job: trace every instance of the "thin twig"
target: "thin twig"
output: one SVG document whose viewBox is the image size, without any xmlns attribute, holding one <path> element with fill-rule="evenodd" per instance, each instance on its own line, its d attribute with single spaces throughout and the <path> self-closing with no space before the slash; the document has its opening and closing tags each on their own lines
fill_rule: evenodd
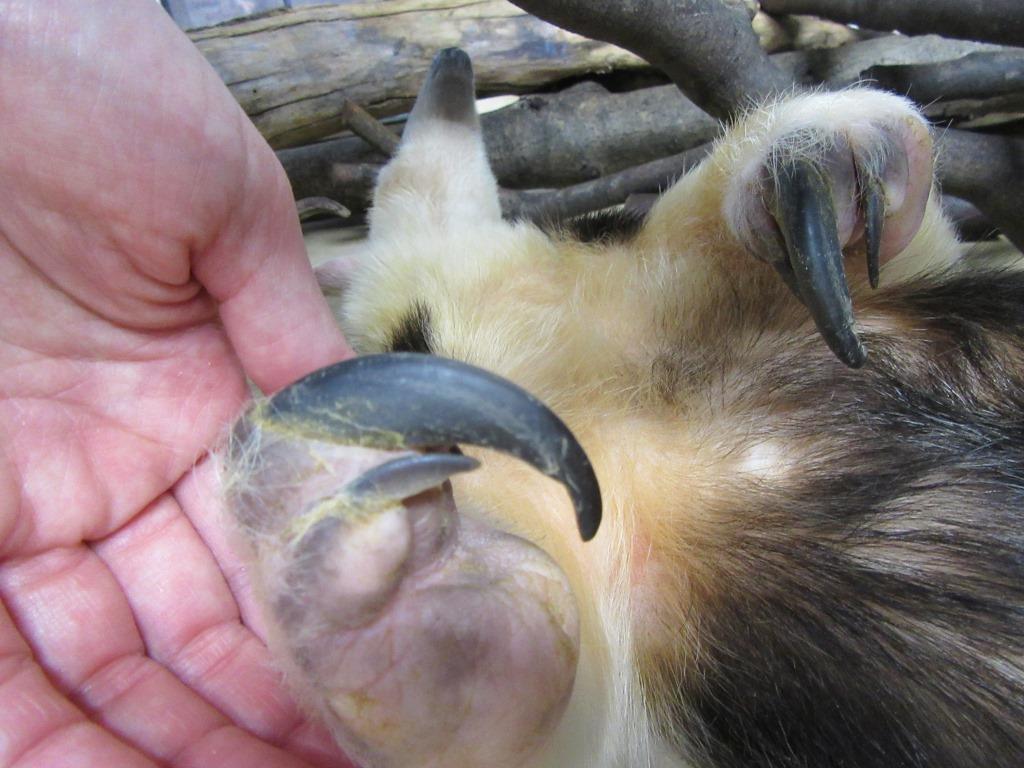
<svg viewBox="0 0 1024 768">
<path fill-rule="evenodd" d="M 392 131 L 352 100 L 346 100 L 342 107 L 341 114 L 350 130 L 380 152 L 388 156 L 393 155 L 399 144 L 399 136 Z"/>
<path fill-rule="evenodd" d="M 663 191 L 677 179 L 701 161 L 713 146 L 709 143 L 676 155 L 647 163 L 596 179 L 556 190 L 502 190 L 502 207 L 505 218 L 544 221 L 563 219 L 623 203 L 631 194 Z"/>
<path fill-rule="evenodd" d="M 300 220 L 304 220 L 313 216 L 323 214 L 329 214 L 341 218 L 349 218 L 352 214 L 351 210 L 330 198 L 320 196 L 303 198 L 296 201 L 296 206 L 298 214 Z"/>
</svg>

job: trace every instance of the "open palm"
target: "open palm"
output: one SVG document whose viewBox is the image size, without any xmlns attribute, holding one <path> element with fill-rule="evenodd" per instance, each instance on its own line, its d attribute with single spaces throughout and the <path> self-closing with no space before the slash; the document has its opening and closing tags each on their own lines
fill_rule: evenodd
<svg viewBox="0 0 1024 768">
<path fill-rule="evenodd" d="M 152 0 L 1 0 L 0 22 L 0 598 L 0 765 L 153 765 L 242 766 L 344 765 L 343 759 L 291 703 L 260 642 L 243 569 L 234 566 L 220 520 L 208 447 L 216 444 L 246 399 L 245 374 L 269 390 L 349 353 L 317 291 L 304 255 L 288 186 L 274 157 L 201 57 Z"/>
</svg>

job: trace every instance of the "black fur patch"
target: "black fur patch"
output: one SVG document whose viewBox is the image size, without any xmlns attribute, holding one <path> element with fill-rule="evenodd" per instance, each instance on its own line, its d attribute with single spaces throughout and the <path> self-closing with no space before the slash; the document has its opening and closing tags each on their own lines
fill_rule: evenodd
<svg viewBox="0 0 1024 768">
<path fill-rule="evenodd" d="M 833 360 L 816 335 L 795 336 L 786 351 L 769 358 L 730 357 L 731 397 L 767 417 L 752 426 L 753 439 L 771 439 L 793 450 L 797 468 L 771 483 L 739 479 L 717 496 L 708 518 L 724 521 L 715 535 L 692 544 L 714 576 L 695 631 L 699 653 L 688 670 L 678 670 L 678 695 L 657 703 L 686 749 L 695 747 L 716 768 L 1017 768 L 1024 755 L 1024 274 L 988 271 L 881 291 L 857 312 L 891 318 L 893 330 L 862 333 L 870 357 L 863 371 L 850 371 Z"/>
<path fill-rule="evenodd" d="M 392 330 L 387 348 L 390 352 L 414 352 L 428 354 L 433 352 L 430 342 L 430 318 L 428 310 L 423 304 L 417 303 L 409 310 L 396 327 Z"/>
<path fill-rule="evenodd" d="M 542 225 L 542 229 L 549 234 L 586 243 L 601 243 L 606 244 L 627 242 L 639 232 L 646 218 L 644 212 L 619 208 L 594 212 Z"/>
</svg>

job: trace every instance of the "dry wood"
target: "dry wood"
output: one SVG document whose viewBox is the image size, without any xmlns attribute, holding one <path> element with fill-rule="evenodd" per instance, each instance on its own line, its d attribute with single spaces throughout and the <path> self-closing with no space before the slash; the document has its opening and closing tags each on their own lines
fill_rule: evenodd
<svg viewBox="0 0 1024 768">
<path fill-rule="evenodd" d="M 360 223 L 371 201 L 373 188 L 381 165 L 366 163 L 323 162 L 323 155 L 316 154 L 313 159 L 307 154 L 311 148 L 296 148 L 284 152 L 298 154 L 293 158 L 283 157 L 293 188 L 293 193 L 297 199 L 326 198 L 334 201 L 352 212 L 351 223 Z"/>
<path fill-rule="evenodd" d="M 796 14 L 778 17 L 773 17 L 760 12 L 754 19 L 755 31 L 759 22 L 767 29 L 776 24 L 779 31 L 772 41 L 777 41 L 775 49 L 766 47 L 765 42 L 767 36 L 765 32 L 758 32 L 763 46 L 768 52 L 776 52 L 783 49 L 792 50 L 828 49 L 855 42 L 863 38 L 866 34 L 843 24 L 815 17 Z"/>
<path fill-rule="evenodd" d="M 706 141 L 717 126 L 671 87 L 621 94 L 608 93 L 595 84 L 585 84 L 561 93 L 527 97 L 514 108 L 484 118 L 484 128 L 490 155 L 501 184 L 517 188 L 574 185 L 568 189 L 504 192 L 503 201 L 508 212 L 532 218 L 569 215 L 620 202 L 631 193 L 663 186 L 703 150 L 685 151 Z M 1008 49 L 933 37 L 881 36 L 827 50 L 785 53 L 774 56 L 770 83 L 822 83 L 829 87 L 841 87 L 865 78 L 872 66 L 919 65 L 903 72 L 910 78 L 901 84 L 915 93 L 915 80 L 940 77 L 933 67 L 973 52 L 1006 55 Z M 972 201 L 1017 244 L 1024 244 L 1019 214 L 1024 208 L 1024 194 L 1019 185 L 1024 140 L 950 132 L 943 136 L 944 161 L 939 170 L 946 189 Z M 280 153 L 300 196 L 326 195 L 357 211 L 364 210 L 382 156 L 348 139 Z M 625 22 L 606 1 L 561 0 L 545 4 L 545 12 L 574 14 L 584 6 L 609 12 L 588 17 L 578 29 L 631 45 L 638 54 L 657 62 L 664 54 L 664 17 L 655 14 L 664 0 L 636 0 L 620 5 L 636 12 L 631 31 L 624 33 L 619 27 Z M 689 55 L 700 94 L 720 113 L 732 113 L 750 98 L 745 88 L 710 97 L 701 89 L 718 78 L 737 74 L 736 61 L 726 61 L 722 49 L 711 64 L 693 53 L 704 49 L 689 39 L 676 52 Z M 703 0 L 689 5 L 702 11 L 717 7 L 735 15 L 735 9 L 723 0 Z M 703 29 L 709 40 L 728 33 L 728 24 L 712 19 Z M 946 114 L 960 102 L 938 101 L 929 107 L 933 114 Z M 969 103 L 972 116 L 987 105 L 973 98 Z M 487 71 L 486 60 L 477 59 L 478 69 Z M 778 89 L 771 84 L 757 93 Z"/>
<path fill-rule="evenodd" d="M 529 190 L 521 191 L 503 190 L 501 195 L 502 209 L 506 218 L 525 219 L 537 222 L 555 221 L 591 212 L 626 202 L 629 197 L 638 193 L 661 192 L 703 159 L 711 149 L 710 143 L 670 157 L 660 159 L 596 179 L 556 190 Z"/>
<path fill-rule="evenodd" d="M 839 88 L 864 81 L 871 67 L 901 65 L 934 64 L 953 61 L 975 52 L 988 52 L 1019 53 L 1017 49 L 997 45 L 949 39 L 934 35 L 911 37 L 899 35 L 881 35 L 839 47 L 821 50 L 782 54 L 774 58 L 778 65 L 799 80 L 826 84 L 831 88 Z"/>
<path fill-rule="evenodd" d="M 694 25 L 721 47 L 713 57 L 699 41 L 687 35 L 672 48 L 664 30 L 676 27 L 665 18 L 672 15 L 664 0 L 638 0 L 617 4 L 612 0 L 553 0 L 547 3 L 531 0 L 523 6 L 543 5 L 545 17 L 583 33 L 622 44 L 665 69 L 679 87 L 690 94 L 697 104 L 717 115 L 733 114 L 745 104 L 750 94 L 762 95 L 773 90 L 782 90 L 799 82 L 800 73 L 772 66 L 773 73 L 766 83 L 751 82 L 743 67 L 755 58 L 745 43 L 730 45 L 730 27 L 726 18 L 714 15 L 725 8 L 724 3 L 713 0 L 687 2 L 675 7 L 677 12 L 688 9 L 709 15 L 706 22 Z M 950 191 L 968 199 L 984 213 L 1019 247 L 1024 247 L 1024 228 L 1019 212 L 1024 209 L 1024 174 L 1021 167 L 1024 156 L 1024 140 L 951 131 L 942 137 L 946 153 L 954 157 L 943 169 L 943 178 Z M 732 84 L 743 83 L 747 94 L 727 88 L 722 95 L 708 94 L 703 87 L 724 77 L 731 78 Z M 694 72 L 662 67 L 663 58 L 668 50 L 675 50 Z M 1023 14 L 1019 0 L 1014 0 L 1017 10 L 1010 14 L 1009 25 L 1014 26 L 1014 13 Z M 928 0 L 940 13 L 944 0 Z M 627 7 L 633 20 L 623 18 L 620 11 Z M 999 19 L 988 17 L 984 23 L 998 23 Z M 683 17 L 682 23 L 694 21 Z"/>
<path fill-rule="evenodd" d="M 997 227 L 975 206 L 967 200 L 950 195 L 943 195 L 941 199 L 942 208 L 947 216 L 955 225 L 962 239 L 967 242 L 977 242 L 992 239 L 997 232 Z"/>
<path fill-rule="evenodd" d="M 792 81 L 773 65 L 760 46 L 744 4 L 722 0 L 516 0 L 517 5 L 547 20 L 588 37 L 612 42 L 634 52 L 667 74 L 682 91 L 709 114 L 724 120 L 734 117 L 750 103 L 787 88 Z"/>
<path fill-rule="evenodd" d="M 624 93 L 611 93 L 594 83 L 585 83 L 557 94 L 529 96 L 507 109 L 483 117 L 482 124 L 489 157 L 500 183 L 515 188 L 564 186 L 613 173 L 639 164 L 678 153 L 712 139 L 720 131 L 720 124 L 693 104 L 673 86 L 662 86 Z"/>
<path fill-rule="evenodd" d="M 378 116 L 406 111 L 436 50 L 457 44 L 475 57 L 478 86 L 482 92 L 520 93 L 566 77 L 602 70 L 645 66 L 638 57 L 614 46 L 585 39 L 547 24 L 500 0 L 393 0 L 298 9 L 192 32 L 190 36 L 273 147 L 297 146 L 344 130 L 343 105 L 348 98 Z"/>
<path fill-rule="evenodd" d="M 906 94 L 921 104 L 937 100 L 966 99 L 974 100 L 1024 91 L 1024 50 L 975 52 L 958 59 L 934 64 L 877 65 L 866 70 L 865 75 L 884 88 Z"/>
<path fill-rule="evenodd" d="M 989 135 L 957 130 L 947 130 L 938 135 L 938 176 L 944 192 L 967 199 L 985 214 L 1019 249 L 1024 250 L 1024 186 L 1021 181 L 1024 176 L 1024 137 Z"/>
<path fill-rule="evenodd" d="M 392 131 L 354 102 L 350 100 L 346 100 L 342 107 L 342 116 L 348 128 L 382 154 L 390 156 L 396 151 L 399 143 L 399 136 Z"/>
<path fill-rule="evenodd" d="M 762 10 L 774 14 L 809 14 L 880 30 L 899 30 L 908 34 L 937 33 L 948 37 L 987 41 L 1024 46 L 1024 3 L 1019 0 L 890 0 L 882 2 L 878 0 L 761 0 Z"/>
<path fill-rule="evenodd" d="M 300 221 L 319 215 L 330 215 L 342 219 L 351 217 L 351 211 L 335 201 L 325 197 L 311 197 L 296 200 L 296 207 Z"/>
<path fill-rule="evenodd" d="M 709 141 L 719 132 L 719 123 L 695 106 L 673 86 L 661 86 L 624 93 L 611 93 L 594 82 L 585 82 L 553 94 L 534 94 L 503 110 L 483 116 L 482 123 L 490 161 L 500 184 L 513 189 L 550 188 L 581 183 L 675 154 Z M 914 38 L 887 36 L 827 50 L 778 54 L 771 59 L 792 78 L 806 84 L 825 83 L 830 87 L 842 87 L 861 80 L 872 65 L 936 63 L 957 59 L 972 51 L 1003 52 L 1007 49 L 933 37 Z M 386 157 L 355 138 L 342 138 L 312 146 L 278 152 L 298 197 L 325 195 L 335 197 L 338 191 L 329 171 L 334 164 L 382 163 Z M 935 102 L 926 105 L 930 114 L 949 118 L 957 107 L 972 118 L 987 105 Z"/>
<path fill-rule="evenodd" d="M 719 123 L 694 105 L 672 85 L 621 93 L 611 93 L 594 82 L 585 82 L 557 93 L 529 95 L 510 107 L 481 117 L 490 162 L 501 184 L 510 188 L 558 187 L 599 177 L 636 165 L 678 153 L 712 139 L 719 130 Z M 299 197 L 326 194 L 326 176 L 331 163 L 381 163 L 387 158 L 356 138 L 342 138 L 303 148 L 282 150 L 278 154 Z"/>
</svg>

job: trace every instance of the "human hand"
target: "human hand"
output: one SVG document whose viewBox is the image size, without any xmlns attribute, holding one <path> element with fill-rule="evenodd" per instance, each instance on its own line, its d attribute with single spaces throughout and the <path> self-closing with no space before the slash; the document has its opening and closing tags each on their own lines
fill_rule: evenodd
<svg viewBox="0 0 1024 768">
<path fill-rule="evenodd" d="M 226 548 L 207 447 L 216 443 L 246 399 L 245 373 L 268 391 L 350 353 L 320 296 L 305 258 L 289 187 L 275 158 L 205 61 L 152 0 L 114 0 L 100 4 L 61 0 L 4 0 L 0 10 L 0 363 L 0 765 L 113 765 L 287 766 L 347 764 L 325 736 L 300 716 L 270 664 L 248 596 L 246 578 Z"/>
</svg>

